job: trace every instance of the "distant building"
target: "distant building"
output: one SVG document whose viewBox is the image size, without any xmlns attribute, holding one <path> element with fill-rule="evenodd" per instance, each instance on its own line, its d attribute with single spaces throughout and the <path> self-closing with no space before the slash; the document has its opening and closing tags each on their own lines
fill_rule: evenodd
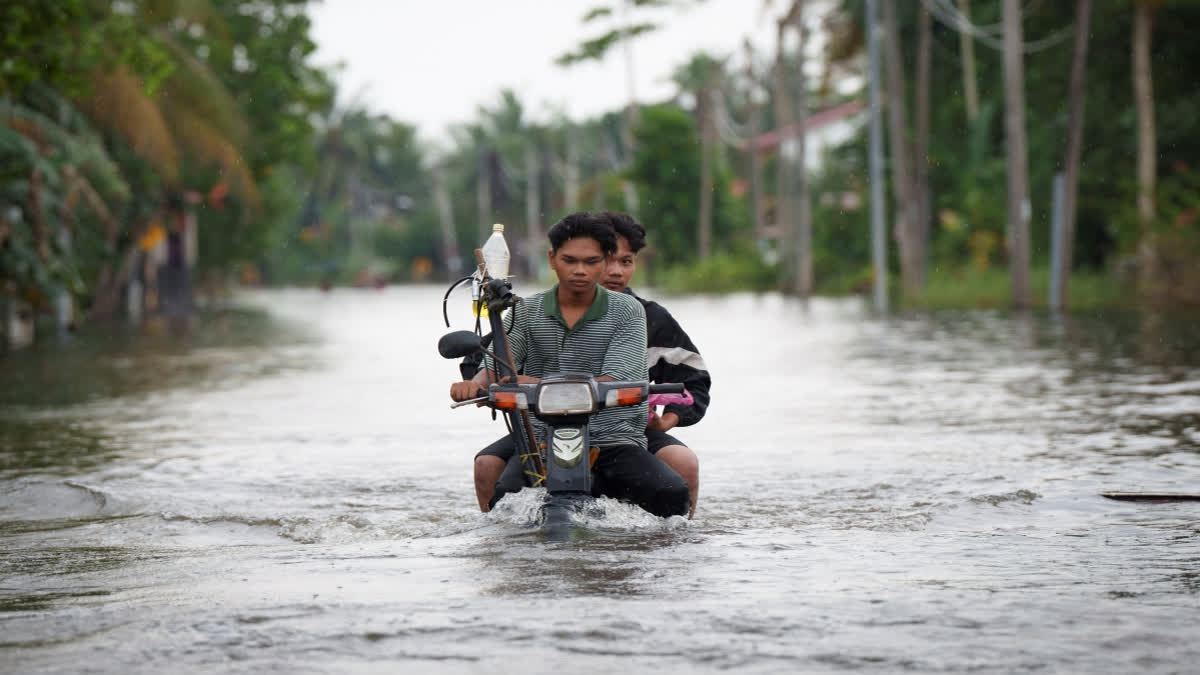
<svg viewBox="0 0 1200 675">
<path fill-rule="evenodd" d="M 809 114 L 805 124 L 805 167 L 808 172 L 819 172 L 827 150 L 850 140 L 865 121 L 863 100 L 855 99 Z M 751 148 L 762 155 L 781 152 L 783 157 L 794 163 L 798 153 L 797 125 L 793 123 L 764 133 L 751 139 L 740 148 L 745 151 Z M 773 261 L 777 259 L 777 253 L 770 250 L 771 242 L 778 242 L 782 236 L 782 228 L 772 207 L 769 221 L 765 224 L 760 243 L 766 257 Z M 850 211 L 857 210 L 862 202 L 860 195 L 851 189 L 843 192 L 816 196 L 822 205 L 828 206 L 836 203 L 839 208 Z"/>
<path fill-rule="evenodd" d="M 806 133 L 805 166 L 810 171 L 820 170 L 822 158 L 827 148 L 841 144 L 851 139 L 864 120 L 861 114 L 865 107 L 863 100 L 856 99 L 810 114 L 807 119 L 805 126 Z M 780 128 L 769 131 L 753 138 L 750 142 L 754 149 L 763 154 L 778 151 L 782 140 L 782 152 L 784 157 L 794 160 L 797 153 L 797 125 L 791 124 Z"/>
</svg>

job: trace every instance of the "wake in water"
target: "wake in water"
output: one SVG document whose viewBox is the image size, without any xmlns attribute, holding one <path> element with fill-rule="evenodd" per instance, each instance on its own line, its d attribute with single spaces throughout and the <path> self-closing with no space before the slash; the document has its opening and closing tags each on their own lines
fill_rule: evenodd
<svg viewBox="0 0 1200 675">
<path fill-rule="evenodd" d="M 679 515 L 664 519 L 649 513 L 635 505 L 604 497 L 598 497 L 576 516 L 577 527 L 587 531 L 619 533 L 632 532 L 652 532 L 674 530 L 688 526 L 689 521 Z M 539 488 L 526 488 L 519 492 L 506 495 L 487 516 L 491 524 L 500 524 L 527 530 L 535 530 L 541 525 L 542 517 L 541 508 L 546 500 L 546 490 Z"/>
</svg>

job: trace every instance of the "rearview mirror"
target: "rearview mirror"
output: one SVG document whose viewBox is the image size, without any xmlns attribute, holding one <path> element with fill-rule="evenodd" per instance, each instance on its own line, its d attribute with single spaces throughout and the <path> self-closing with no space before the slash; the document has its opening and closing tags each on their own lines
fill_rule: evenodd
<svg viewBox="0 0 1200 675">
<path fill-rule="evenodd" d="M 461 330 L 446 334 L 438 341 L 438 350 L 441 356 L 447 359 L 460 358 L 478 353 L 483 350 L 480 336 L 471 331 Z"/>
</svg>

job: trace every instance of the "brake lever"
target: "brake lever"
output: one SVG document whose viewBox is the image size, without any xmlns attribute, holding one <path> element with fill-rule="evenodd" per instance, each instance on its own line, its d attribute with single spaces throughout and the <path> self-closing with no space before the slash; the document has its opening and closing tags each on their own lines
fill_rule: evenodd
<svg viewBox="0 0 1200 675">
<path fill-rule="evenodd" d="M 451 404 L 450 408 L 453 409 L 464 406 L 470 404 L 475 404 L 486 401 L 490 398 L 486 395 L 482 396 L 457 402 Z"/>
</svg>

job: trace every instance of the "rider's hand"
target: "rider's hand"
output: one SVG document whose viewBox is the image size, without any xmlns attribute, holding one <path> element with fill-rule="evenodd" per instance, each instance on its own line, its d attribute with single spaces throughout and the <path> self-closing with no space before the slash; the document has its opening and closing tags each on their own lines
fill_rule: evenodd
<svg viewBox="0 0 1200 675">
<path fill-rule="evenodd" d="M 540 382 L 540 379 L 535 377 L 524 375 L 517 375 L 517 383 L 522 384 L 536 384 Z M 512 383 L 512 376 L 507 376 L 501 379 L 501 383 Z"/>
<path fill-rule="evenodd" d="M 675 427 L 679 421 L 678 415 L 672 412 L 665 412 L 660 416 L 656 414 L 652 415 L 646 429 L 654 430 L 662 432 L 666 432 Z"/>
<path fill-rule="evenodd" d="M 449 392 L 451 397 L 455 402 L 476 398 L 482 390 L 478 383 L 469 380 L 453 383 Z"/>
</svg>

